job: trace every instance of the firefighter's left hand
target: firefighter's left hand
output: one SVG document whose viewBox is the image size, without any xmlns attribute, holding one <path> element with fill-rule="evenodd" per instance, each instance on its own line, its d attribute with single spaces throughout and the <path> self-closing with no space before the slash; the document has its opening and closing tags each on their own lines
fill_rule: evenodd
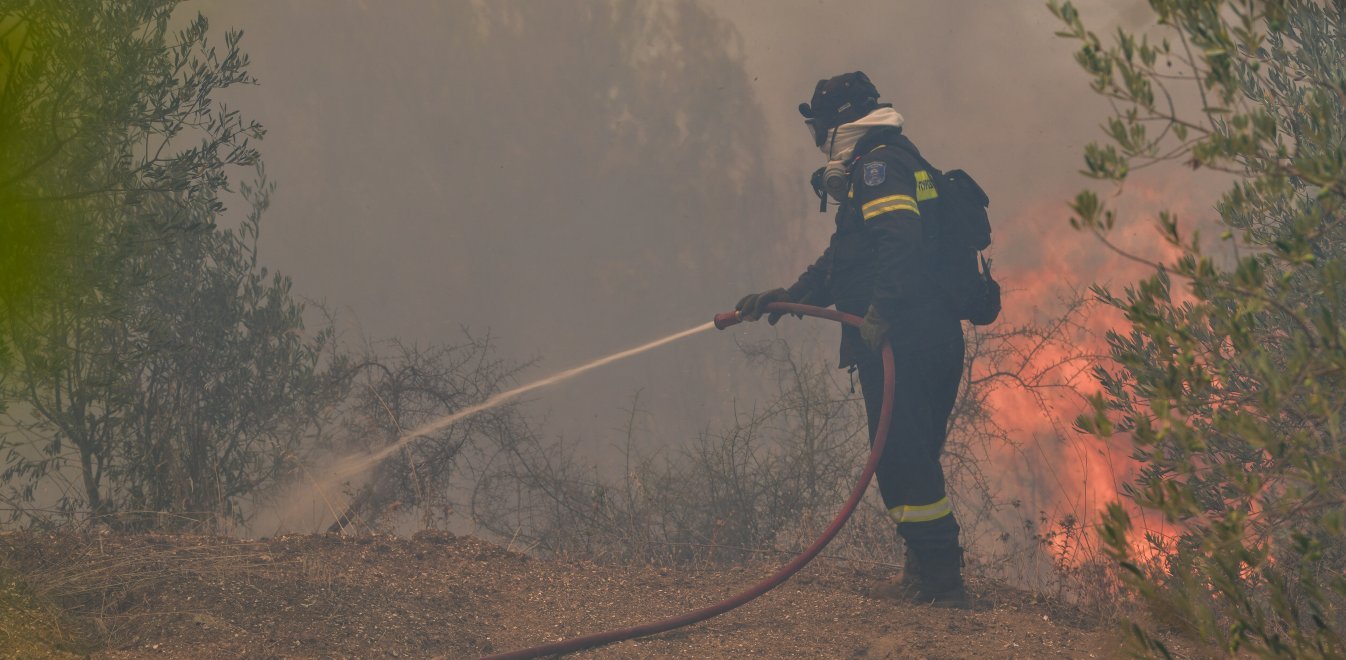
<svg viewBox="0 0 1346 660">
<path fill-rule="evenodd" d="M 740 313 L 741 319 L 745 321 L 757 321 L 766 311 L 766 305 L 777 302 L 792 302 L 789 294 L 784 288 L 778 288 L 762 293 L 750 294 L 744 297 L 737 303 L 736 308 Z M 778 314 L 772 314 L 768 321 L 773 325 L 781 318 Z"/>
<path fill-rule="evenodd" d="M 868 310 L 859 329 L 863 342 L 873 351 L 878 353 L 886 341 L 891 325 L 880 315 L 875 306 L 871 305 Z"/>
</svg>

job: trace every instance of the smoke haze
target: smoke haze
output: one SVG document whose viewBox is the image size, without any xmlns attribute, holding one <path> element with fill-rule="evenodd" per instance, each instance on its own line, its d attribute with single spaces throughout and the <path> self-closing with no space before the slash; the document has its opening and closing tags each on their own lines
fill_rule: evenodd
<svg viewBox="0 0 1346 660">
<path fill-rule="evenodd" d="M 280 188 L 263 230 L 263 261 L 293 276 L 297 289 L 344 312 L 346 330 L 419 342 L 453 342 L 463 326 L 495 334 L 501 355 L 520 360 L 542 358 L 533 375 L 549 374 L 710 318 L 746 293 L 785 285 L 824 248 L 832 216 L 819 214 L 806 179 L 822 160 L 802 130 L 796 109 L 818 78 L 863 69 L 906 119 L 906 131 L 935 165 L 971 171 L 991 195 L 997 275 L 1011 293 L 1006 306 L 1017 320 L 1050 309 L 1056 289 L 1135 274 L 1088 236 L 1068 231 L 1066 202 L 1083 184 L 1080 155 L 1107 111 L 1072 60 L 1073 45 L 1053 36 L 1057 24 L 1040 2 L 781 2 L 770 0 L 702 2 L 319 2 L 315 0 L 200 0 L 187 6 L 207 13 L 217 28 L 240 26 L 260 86 L 231 96 L 234 105 L 269 128 L 262 154 Z M 666 442 L 720 421 L 732 396 L 749 401 L 762 389 L 763 373 L 743 373 L 734 338 L 712 332 L 536 396 L 544 433 L 593 438 L 597 450 L 623 419 L 622 407 L 638 389 L 651 416 L 651 436 Z M 1157 170 L 1127 184 L 1146 193 L 1120 210 L 1140 218 L 1180 197 L 1196 201 L 1177 205 L 1195 215 L 1208 214 L 1210 193 L 1179 188 Z M 1079 2 L 1096 24 L 1125 24 L 1143 2 Z M 816 331 L 787 322 L 773 330 L 760 323 L 734 329 L 734 337 L 809 336 Z M 1154 247 L 1148 223 L 1120 232 L 1131 248 Z M 833 360 L 835 329 L 823 328 L 818 348 Z"/>
</svg>

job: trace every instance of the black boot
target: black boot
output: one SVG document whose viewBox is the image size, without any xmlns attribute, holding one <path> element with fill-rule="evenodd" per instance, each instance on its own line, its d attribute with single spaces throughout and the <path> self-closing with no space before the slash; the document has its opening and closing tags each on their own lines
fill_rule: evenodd
<svg viewBox="0 0 1346 660">
<path fill-rule="evenodd" d="M 899 532 L 915 556 L 919 569 L 920 580 L 918 596 L 919 602 L 943 607 L 968 608 L 969 604 L 961 573 L 963 552 L 959 542 L 960 529 L 953 515 L 946 515 L 934 520 L 899 524 Z"/>
<path fill-rule="evenodd" d="M 964 585 L 961 573 L 963 552 L 960 547 L 954 546 L 950 548 L 923 548 L 918 552 L 922 573 L 918 595 L 920 602 L 937 607 L 959 609 L 970 609 L 971 605 Z"/>
<path fill-rule="evenodd" d="M 872 597 L 888 600 L 913 603 L 922 602 L 922 595 L 924 579 L 920 562 L 912 548 L 908 545 L 905 550 L 905 556 L 901 574 L 897 578 L 879 584 L 869 592 Z"/>
</svg>

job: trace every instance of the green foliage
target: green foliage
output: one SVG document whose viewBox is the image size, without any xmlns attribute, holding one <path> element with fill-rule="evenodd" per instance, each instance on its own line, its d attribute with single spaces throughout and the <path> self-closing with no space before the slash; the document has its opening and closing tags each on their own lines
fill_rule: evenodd
<svg viewBox="0 0 1346 660">
<path fill-rule="evenodd" d="M 1196 633 L 1228 653 L 1325 658 L 1346 654 L 1346 538 L 1346 452 L 1342 424 L 1346 379 L 1342 291 L 1346 281 L 1346 67 L 1346 4 L 1303 1 L 1151 0 L 1158 42 L 1121 30 L 1108 45 L 1086 28 L 1073 5 L 1052 0 L 1049 8 L 1066 26 L 1059 35 L 1081 42 L 1076 57 L 1096 92 L 1112 100 L 1117 111 L 1104 127 L 1110 142 L 1086 150 L 1087 176 L 1120 182 L 1137 168 L 1168 161 L 1230 173 L 1235 181 L 1217 204 L 1221 234 L 1217 253 L 1208 252 L 1195 232 L 1185 238 L 1175 215 L 1162 214 L 1157 230 L 1178 255 L 1119 296 L 1098 287 L 1099 298 L 1125 312 L 1131 328 L 1108 335 L 1114 367 L 1097 369 L 1104 391 L 1079 426 L 1100 436 L 1128 433 L 1143 470 L 1126 494 L 1139 505 L 1162 512 L 1174 535 L 1140 539 L 1124 509 L 1114 505 L 1104 518 L 1103 539 L 1135 589 L 1167 623 Z M 1091 192 L 1076 198 L 1072 223 L 1106 241 L 1117 220 Z M 1145 653 L 1168 654 L 1154 636 L 1135 624 L 1136 637 Z M 1160 551 L 1148 561 L 1145 546 Z"/>
<path fill-rule="evenodd" d="M 33 0 L 0 4 L 0 263 L 0 358 L 6 358 L 0 396 L 11 408 L 0 436 L 8 506 L 17 511 L 54 504 L 61 513 L 124 514 L 131 512 L 186 514 L 186 519 L 212 520 L 237 514 L 237 500 L 276 476 L 327 390 L 317 363 L 327 334 L 306 335 L 288 280 L 258 267 L 255 251 L 261 216 L 272 192 L 252 143 L 263 131 L 214 99 L 218 89 L 251 82 L 237 32 L 227 33 L 222 51 L 208 40 L 208 22 L 199 16 L 176 34 L 168 29 L 176 1 L 146 0 L 73 3 Z M 238 189 L 252 211 L 236 230 L 219 227 L 233 168 L 256 168 L 258 182 Z"/>
</svg>

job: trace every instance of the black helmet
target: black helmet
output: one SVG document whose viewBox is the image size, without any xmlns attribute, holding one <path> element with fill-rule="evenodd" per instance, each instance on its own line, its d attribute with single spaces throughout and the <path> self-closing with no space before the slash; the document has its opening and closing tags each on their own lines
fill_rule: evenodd
<svg viewBox="0 0 1346 660">
<path fill-rule="evenodd" d="M 799 110 L 815 137 L 815 145 L 821 147 L 829 131 L 837 126 L 860 119 L 879 106 L 877 100 L 880 96 L 876 88 L 864 72 L 856 71 L 818 81 L 810 103 L 800 103 Z"/>
</svg>

